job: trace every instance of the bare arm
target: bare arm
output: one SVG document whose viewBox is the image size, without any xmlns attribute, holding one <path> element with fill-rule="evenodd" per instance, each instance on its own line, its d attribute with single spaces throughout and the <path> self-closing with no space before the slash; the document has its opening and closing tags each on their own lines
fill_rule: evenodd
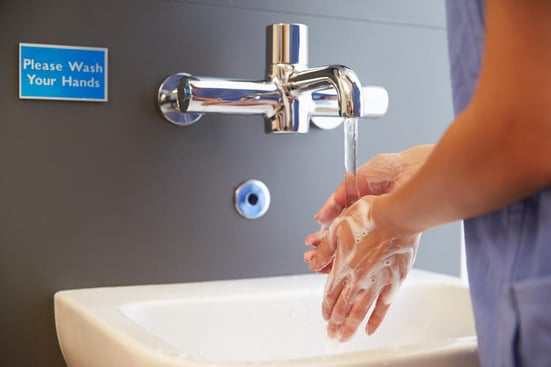
<svg viewBox="0 0 551 367">
<path fill-rule="evenodd" d="M 322 313 L 328 321 L 328 334 L 343 341 L 350 338 L 373 304 L 373 310 L 368 317 L 367 333 L 375 332 L 390 306 L 392 295 L 411 267 L 417 249 L 418 233 L 436 225 L 481 214 L 497 209 L 551 185 L 551 2 L 546 0 L 486 0 L 487 32 L 483 63 L 478 87 L 469 106 L 452 124 L 430 154 L 424 165 L 409 179 L 386 194 L 379 196 L 364 196 L 333 220 L 327 234 L 305 258 L 312 270 L 322 270 L 333 261 L 326 287 Z"/>
<path fill-rule="evenodd" d="M 486 9 L 487 21 L 487 36 L 479 84 L 470 105 L 453 123 L 436 146 L 425 164 L 414 177 L 398 189 L 374 203 L 374 214 L 378 220 L 400 231 L 419 232 L 439 224 L 492 211 L 531 194 L 551 184 L 551 2 L 543 0 L 488 0 Z"/>
</svg>

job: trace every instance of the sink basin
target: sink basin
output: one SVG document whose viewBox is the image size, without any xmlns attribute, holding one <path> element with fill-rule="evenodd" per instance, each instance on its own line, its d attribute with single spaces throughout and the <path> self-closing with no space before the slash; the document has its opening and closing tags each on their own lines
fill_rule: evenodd
<svg viewBox="0 0 551 367">
<path fill-rule="evenodd" d="M 58 337 L 62 352 L 69 367 L 165 367 L 252 366 L 326 367 L 333 366 L 478 366 L 476 338 L 468 288 L 456 278 L 414 269 L 401 287 L 383 324 L 373 336 L 367 336 L 362 328 L 350 342 L 340 343 L 326 338 L 325 323 L 321 316 L 321 303 L 325 276 L 313 274 L 251 279 L 160 285 L 113 287 L 62 291 L 55 294 L 55 314 Z"/>
</svg>

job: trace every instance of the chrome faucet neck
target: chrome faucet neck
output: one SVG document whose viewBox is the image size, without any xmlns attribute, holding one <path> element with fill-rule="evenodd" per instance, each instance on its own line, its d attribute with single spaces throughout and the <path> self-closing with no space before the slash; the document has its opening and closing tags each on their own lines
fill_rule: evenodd
<svg viewBox="0 0 551 367">
<path fill-rule="evenodd" d="M 366 116 L 370 114 L 364 107 L 363 89 L 357 76 L 351 69 L 341 65 L 333 65 L 315 68 L 308 68 L 307 26 L 301 24 L 270 24 L 266 29 L 266 78 L 261 81 L 241 81 L 207 78 L 196 78 L 186 74 L 178 74 L 165 79 L 158 93 L 159 106 L 163 114 L 169 121 L 178 125 L 188 125 L 197 121 L 204 113 L 261 114 L 265 116 L 267 132 L 280 133 L 308 133 L 311 116 L 321 113 L 327 116 L 356 117 Z M 378 99 L 384 102 L 375 107 L 372 116 L 382 116 L 386 111 L 388 96 L 383 88 L 377 88 L 371 92 L 383 96 Z"/>
</svg>

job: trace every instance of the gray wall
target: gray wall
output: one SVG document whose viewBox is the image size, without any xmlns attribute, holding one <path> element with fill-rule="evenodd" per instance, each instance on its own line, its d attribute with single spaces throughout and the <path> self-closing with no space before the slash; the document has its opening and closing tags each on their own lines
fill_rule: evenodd
<svg viewBox="0 0 551 367">
<path fill-rule="evenodd" d="M 257 79 L 264 76 L 264 27 L 273 22 L 302 22 L 310 27 L 310 65 L 340 63 L 352 67 L 364 83 L 385 85 L 391 94 L 391 109 L 384 119 L 362 122 L 360 129 L 360 162 L 379 152 L 397 151 L 418 143 L 435 142 L 451 119 L 443 1 L 273 1 L 232 0 L 190 1 L 179 0 L 2 1 L 0 5 L 0 348 L 0 366 L 64 366 L 55 335 L 52 296 L 56 290 L 86 287 L 191 281 L 300 273 L 308 271 L 302 261 L 304 235 L 318 228 L 311 217 L 343 176 L 342 130 L 312 130 L 307 136 L 265 136 L 262 118 L 246 116 L 205 116 L 200 123 L 188 128 L 173 127 L 159 116 L 152 101 L 156 89 L 164 76 L 181 71 L 202 75 Z M 28 42 L 108 47 L 109 51 L 109 103 L 18 100 L 18 42 Z M 457 274 L 459 267 L 459 226 L 455 224 L 431 230 L 424 236 L 416 267 Z M 233 212 L 232 199 L 234 187 L 247 178 L 261 178 L 272 191 L 272 207 L 262 220 L 246 221 Z"/>
</svg>

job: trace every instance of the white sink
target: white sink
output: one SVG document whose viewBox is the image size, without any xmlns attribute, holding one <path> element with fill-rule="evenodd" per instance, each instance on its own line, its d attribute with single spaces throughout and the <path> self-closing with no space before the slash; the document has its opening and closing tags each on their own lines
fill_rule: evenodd
<svg viewBox="0 0 551 367">
<path fill-rule="evenodd" d="M 321 302 L 325 276 L 315 274 L 238 280 L 175 284 L 101 288 L 62 291 L 55 294 L 55 314 L 58 337 L 63 354 L 69 367 L 157 367 L 180 366 L 207 367 L 224 365 L 233 366 L 291 367 L 368 366 L 478 366 L 476 337 L 468 289 L 456 278 L 420 271 L 414 269 L 398 293 L 386 318 L 379 330 L 372 336 L 367 336 L 362 328 L 350 342 L 340 344 L 326 338 L 325 323 L 321 317 Z"/>
</svg>

